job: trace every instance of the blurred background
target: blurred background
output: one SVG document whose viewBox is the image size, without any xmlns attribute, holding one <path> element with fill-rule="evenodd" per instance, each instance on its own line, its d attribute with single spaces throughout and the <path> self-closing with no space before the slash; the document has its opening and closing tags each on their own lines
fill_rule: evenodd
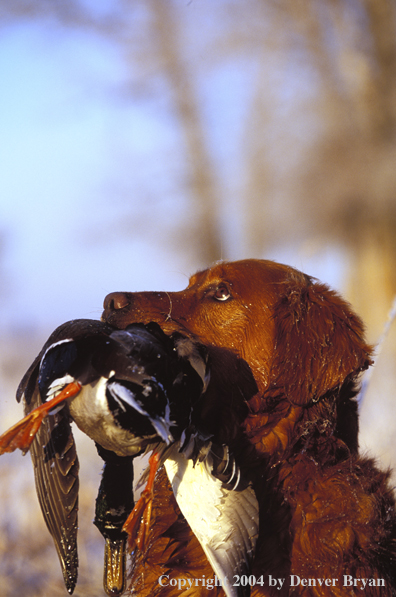
<svg viewBox="0 0 396 597">
<path fill-rule="evenodd" d="M 366 322 L 369 341 L 376 343 L 384 330 L 396 290 L 396 9 L 393 0 L 83 0 L 0 0 L 0 433 L 23 414 L 14 397 L 18 382 L 50 333 L 59 324 L 76 317 L 99 318 L 105 294 L 117 290 L 180 290 L 194 271 L 220 259 L 269 258 L 295 266 L 343 292 Z M 55 550 L 38 508 L 30 459 L 16 452 L 0 459 L 0 597 L 54 597 L 66 594 Z M 376 456 L 383 466 L 396 465 L 396 451 L 391 441 L 396 430 L 395 390 L 396 323 L 386 338 L 361 407 L 361 448 Z M 101 596 L 103 541 L 92 523 L 101 465 L 90 442 L 77 435 L 82 470 L 79 543 L 81 566 L 75 597 Z"/>
</svg>

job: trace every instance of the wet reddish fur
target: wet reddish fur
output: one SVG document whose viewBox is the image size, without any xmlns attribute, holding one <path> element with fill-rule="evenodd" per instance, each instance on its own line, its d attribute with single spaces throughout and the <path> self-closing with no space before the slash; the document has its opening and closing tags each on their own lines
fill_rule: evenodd
<svg viewBox="0 0 396 597">
<path fill-rule="evenodd" d="M 258 577 L 263 575 L 266 585 L 253 589 L 252 596 L 266 595 L 342 596 L 359 594 L 381 596 L 396 595 L 396 522 L 394 501 L 387 474 L 378 470 L 372 460 L 358 456 L 356 386 L 359 373 L 369 367 L 371 350 L 364 340 L 362 323 L 345 301 L 332 291 L 292 268 L 267 261 L 247 260 L 219 264 L 192 277 L 186 290 L 170 293 L 115 293 L 106 298 L 104 319 L 121 328 L 133 322 L 157 321 L 167 333 L 177 330 L 197 338 L 209 347 L 212 375 L 201 416 L 219 441 L 227 442 L 238 456 L 242 469 L 252 481 L 260 504 L 260 532 L 253 572 Z M 159 586 L 158 579 L 164 573 L 175 579 L 212 577 L 213 573 L 198 543 L 179 511 L 164 472 L 160 471 L 156 483 L 153 523 L 147 552 L 135 554 L 132 575 L 132 591 L 141 596 L 223 595 L 222 590 L 208 590 L 195 587 L 190 593 Z M 336 587 L 289 587 L 289 574 L 296 574 L 303 578 L 339 578 Z M 342 574 L 363 578 L 384 578 L 386 587 L 368 587 L 363 591 L 342 586 Z M 215 299 L 214 292 L 224 282 L 233 297 L 223 302 Z M 287 579 L 282 590 L 267 587 L 268 576 Z"/>
</svg>

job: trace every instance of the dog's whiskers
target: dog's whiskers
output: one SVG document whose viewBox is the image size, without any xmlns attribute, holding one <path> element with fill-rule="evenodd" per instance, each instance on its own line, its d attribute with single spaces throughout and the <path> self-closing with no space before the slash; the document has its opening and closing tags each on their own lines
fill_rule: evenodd
<svg viewBox="0 0 396 597">
<path fill-rule="evenodd" d="M 165 321 L 169 321 L 171 318 L 173 303 L 172 305 L 172 300 L 170 295 L 166 290 L 165 293 L 168 297 L 170 305 L 169 306 L 169 311 L 167 315 L 166 316 Z"/>
</svg>

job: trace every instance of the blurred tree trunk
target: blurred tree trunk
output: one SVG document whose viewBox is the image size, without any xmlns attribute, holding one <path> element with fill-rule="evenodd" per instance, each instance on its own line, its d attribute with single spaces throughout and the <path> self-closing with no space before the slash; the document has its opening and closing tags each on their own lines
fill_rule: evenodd
<svg viewBox="0 0 396 597">
<path fill-rule="evenodd" d="M 209 154 L 205 139 L 205 134 L 199 110 L 197 91 L 194 87 L 192 74 L 183 60 L 183 52 L 178 43 L 178 32 L 171 2 L 160 0 L 150 0 L 153 9 L 155 32 L 159 59 L 162 63 L 162 70 L 166 73 L 172 89 L 175 107 L 177 112 L 185 143 L 187 162 L 187 170 L 190 174 L 190 178 L 187 183 L 192 198 L 191 219 L 187 224 L 188 243 L 192 241 L 196 245 L 193 252 L 201 266 L 206 266 L 223 257 L 222 252 L 219 207 L 213 169 L 213 160 Z"/>
<path fill-rule="evenodd" d="M 246 256 L 260 255 L 271 243 L 272 232 L 271 227 L 272 215 L 272 208 L 276 199 L 276 184 L 274 180 L 274 173 L 268 162 L 268 154 L 271 149 L 266 146 L 265 136 L 257 135 L 257 130 L 265 130 L 267 126 L 270 112 L 268 104 L 271 100 L 263 91 L 262 86 L 263 81 L 260 76 L 256 84 L 256 90 L 251 109 L 246 126 L 245 139 L 245 153 L 244 157 L 246 174 L 246 180 L 243 190 L 244 204 L 242 209 L 243 215 L 242 221 L 243 225 L 244 243 Z"/>
<path fill-rule="evenodd" d="M 362 138 L 369 150 L 380 158 L 374 164 L 372 175 L 371 194 L 366 205 L 357 205 L 355 200 L 346 212 L 344 235 L 352 257 L 348 294 L 350 299 L 367 324 L 370 341 L 377 341 L 381 333 L 396 292 L 396 105 L 396 50 L 395 5 L 388 0 L 364 0 L 368 17 L 370 41 L 372 46 L 372 55 L 375 67 L 370 78 L 366 73 L 356 88 L 356 95 L 352 99 L 360 118 Z M 351 213 L 352 205 L 356 209 Z"/>
<path fill-rule="evenodd" d="M 353 242 L 349 238 L 350 267 L 346 291 L 346 295 L 366 324 L 369 341 L 373 343 L 377 342 L 383 330 L 396 293 L 396 229 L 395 214 L 390 214 L 389 218 L 369 219 L 363 223 L 357 213 L 354 219 L 360 221 L 355 231 Z M 396 346 L 392 346 L 395 351 Z"/>
</svg>

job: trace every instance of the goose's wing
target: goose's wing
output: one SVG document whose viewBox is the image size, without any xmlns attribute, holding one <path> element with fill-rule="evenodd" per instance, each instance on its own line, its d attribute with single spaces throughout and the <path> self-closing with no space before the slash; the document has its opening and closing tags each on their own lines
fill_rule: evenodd
<svg viewBox="0 0 396 597">
<path fill-rule="evenodd" d="M 244 587 L 237 581 L 243 576 L 249 576 L 258 533 L 258 503 L 253 489 L 249 486 L 241 490 L 227 489 L 222 482 L 210 473 L 207 461 L 194 463 L 181 453 L 174 452 L 165 462 L 165 467 L 180 509 L 200 543 L 215 573 L 220 580 L 227 597 L 247 597 L 250 593 L 249 583 Z"/>
<path fill-rule="evenodd" d="M 77 519 L 79 482 L 78 476 L 79 466 L 75 444 L 69 420 L 68 408 L 64 407 L 60 412 L 43 420 L 30 448 L 30 452 L 34 470 L 36 489 L 43 516 L 47 526 L 53 538 L 60 561 L 65 584 L 69 594 L 73 592 L 77 579 L 78 562 L 77 547 L 77 533 L 78 523 Z M 39 359 L 37 359 L 36 366 L 32 366 L 22 382 L 18 391 L 18 397 L 24 399 L 25 409 L 26 414 L 41 404 L 37 381 L 39 365 Z M 28 395 L 25 400 L 25 391 Z"/>
</svg>

